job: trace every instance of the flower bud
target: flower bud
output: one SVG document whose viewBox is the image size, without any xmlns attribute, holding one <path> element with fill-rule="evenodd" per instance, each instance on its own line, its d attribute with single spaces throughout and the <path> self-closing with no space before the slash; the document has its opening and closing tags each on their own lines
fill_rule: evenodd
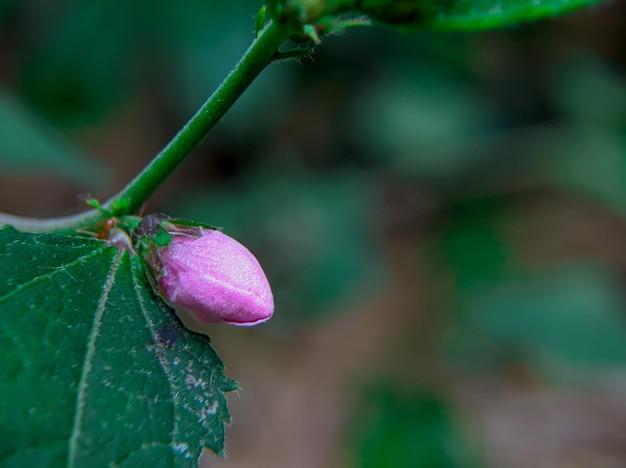
<svg viewBox="0 0 626 468">
<path fill-rule="evenodd" d="M 166 302 L 178 311 L 191 317 L 196 324 L 225 323 L 242 326 L 250 326 L 266 321 L 272 316 L 274 307 L 273 296 L 267 279 L 259 263 L 250 251 L 238 242 L 219 231 L 199 226 L 177 224 L 177 222 L 146 218 L 147 223 L 138 230 L 155 231 L 153 220 L 171 236 L 167 245 L 151 242 L 144 257 L 151 269 L 155 286 Z"/>
</svg>

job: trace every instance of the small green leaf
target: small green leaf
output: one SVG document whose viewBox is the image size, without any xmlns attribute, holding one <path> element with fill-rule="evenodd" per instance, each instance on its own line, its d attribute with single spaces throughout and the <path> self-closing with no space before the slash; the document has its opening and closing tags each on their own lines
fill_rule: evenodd
<svg viewBox="0 0 626 468">
<path fill-rule="evenodd" d="M 211 346 L 208 338 L 186 330 L 162 301 L 152 294 L 138 257 L 126 250 L 96 239 L 46 234 L 27 234 L 7 227 L 0 232 L 0 438 L 0 466 L 196 466 L 203 445 L 222 455 L 224 439 L 224 423 L 230 417 L 224 392 L 236 389 L 236 384 L 224 376 L 223 364 Z"/>
<path fill-rule="evenodd" d="M 256 20 L 255 33 L 257 37 L 265 25 L 266 21 L 266 7 L 262 6 L 259 10 L 256 17 Z"/>
</svg>

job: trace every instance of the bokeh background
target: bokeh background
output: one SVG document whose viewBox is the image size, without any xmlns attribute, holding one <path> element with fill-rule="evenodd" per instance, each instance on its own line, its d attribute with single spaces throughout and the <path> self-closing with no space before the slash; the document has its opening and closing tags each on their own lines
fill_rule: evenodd
<svg viewBox="0 0 626 468">
<path fill-rule="evenodd" d="M 400 33 L 382 28 L 357 29 L 325 39 L 311 60 L 273 64 L 149 203 L 146 210 L 213 223 L 249 246 L 265 267 L 275 292 L 276 312 L 271 322 L 252 329 L 212 327 L 213 343 L 242 389 L 229 397 L 234 420 L 228 431 L 226 460 L 203 456 L 203 465 L 225 467 L 626 467 L 626 158 L 626 3 L 608 3 L 554 20 L 480 33 Z M 83 210 L 80 193 L 104 200 L 125 185 L 173 135 L 218 84 L 251 41 L 258 1 L 134 1 L 2 0 L 0 4 L 0 211 L 47 217 Z"/>
</svg>

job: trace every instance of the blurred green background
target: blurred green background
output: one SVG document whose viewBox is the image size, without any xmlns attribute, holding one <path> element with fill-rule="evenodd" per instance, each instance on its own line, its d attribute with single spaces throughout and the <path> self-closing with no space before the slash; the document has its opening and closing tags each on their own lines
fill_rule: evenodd
<svg viewBox="0 0 626 468">
<path fill-rule="evenodd" d="M 402 34 L 381 28 L 360 29 L 325 39 L 310 61 L 273 64 L 149 203 L 147 210 L 212 223 L 249 246 L 265 267 L 275 292 L 276 314 L 272 321 L 255 329 L 211 328 L 214 344 L 243 390 L 230 398 L 234 419 L 227 438 L 227 461 L 206 457 L 203 464 L 230 467 L 626 467 L 626 86 L 626 3 L 613 2 L 555 20 L 476 34 L 428 33 Z M 213 2 L 194 0 L 160 2 L 0 0 L 0 210 L 22 215 L 53 216 L 83 210 L 77 194 L 90 194 L 102 200 L 116 192 L 152 158 L 219 83 L 251 41 L 258 1 Z"/>
</svg>

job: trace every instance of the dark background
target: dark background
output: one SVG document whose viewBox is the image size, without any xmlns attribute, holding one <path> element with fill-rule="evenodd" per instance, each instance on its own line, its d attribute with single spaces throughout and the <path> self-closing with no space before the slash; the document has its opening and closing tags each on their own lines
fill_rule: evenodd
<svg viewBox="0 0 626 468">
<path fill-rule="evenodd" d="M 205 463 L 228 467 L 481 467 L 626 467 L 626 313 L 624 292 L 626 265 L 626 11 L 624 2 L 609 2 L 562 18 L 482 33 L 400 33 L 377 27 L 326 38 L 311 60 L 271 65 L 206 140 L 149 202 L 145 212 L 161 212 L 215 224 L 250 247 L 265 267 L 275 292 L 276 312 L 271 322 L 249 330 L 216 325 L 209 333 L 241 390 L 230 397 L 234 421 L 228 432 L 226 462 L 208 458 Z M 33 216 L 70 214 L 85 208 L 77 195 L 88 193 L 103 200 L 118 191 L 158 152 L 218 84 L 252 40 L 257 1 L 4 1 L 0 10 L 0 211 Z"/>
</svg>

